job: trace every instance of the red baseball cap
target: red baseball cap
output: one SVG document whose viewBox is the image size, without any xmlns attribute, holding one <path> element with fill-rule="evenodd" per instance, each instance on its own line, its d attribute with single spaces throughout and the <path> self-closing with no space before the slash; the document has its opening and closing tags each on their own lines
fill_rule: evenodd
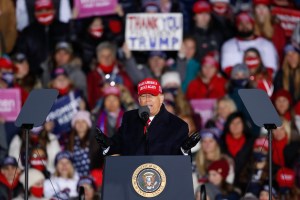
<svg viewBox="0 0 300 200">
<path fill-rule="evenodd" d="M 211 12 L 211 7 L 209 3 L 205 1 L 201 0 L 202 1 L 197 1 L 193 6 L 193 12 L 196 13 Z"/>
<path fill-rule="evenodd" d="M 283 187 L 292 188 L 294 186 L 295 180 L 295 173 L 292 169 L 286 168 L 282 168 L 279 170 L 278 171 L 276 175 L 276 180 L 279 186 L 279 187 Z"/>
<path fill-rule="evenodd" d="M 155 96 L 162 94 L 162 89 L 160 83 L 155 79 L 151 78 L 147 78 L 138 83 L 138 94 L 139 96 L 145 94 L 151 94 Z"/>
<path fill-rule="evenodd" d="M 35 10 L 49 9 L 53 9 L 54 8 L 52 0 L 36 0 L 35 3 Z"/>
<path fill-rule="evenodd" d="M 247 22 L 252 24 L 256 23 L 255 22 L 252 16 L 247 12 L 242 12 L 238 14 L 237 13 L 236 20 L 236 25 L 238 25 L 242 22 Z"/>
</svg>

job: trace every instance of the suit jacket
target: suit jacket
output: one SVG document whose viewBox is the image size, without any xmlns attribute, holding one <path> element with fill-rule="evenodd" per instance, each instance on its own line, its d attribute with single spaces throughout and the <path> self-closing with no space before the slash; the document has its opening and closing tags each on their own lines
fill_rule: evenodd
<svg viewBox="0 0 300 200">
<path fill-rule="evenodd" d="M 140 118 L 138 114 L 138 109 L 134 110 L 128 111 L 124 113 L 121 126 L 117 134 L 116 133 L 112 138 L 113 143 L 108 153 L 109 154 L 134 155 L 182 155 L 181 146 L 184 140 L 188 138 L 188 125 L 182 120 L 176 116 L 170 113 L 166 110 L 164 105 L 162 105 L 160 111 L 154 118 L 148 128 L 147 137 L 144 133 L 144 122 Z M 146 146 L 148 146 L 148 154 L 146 152 Z"/>
</svg>

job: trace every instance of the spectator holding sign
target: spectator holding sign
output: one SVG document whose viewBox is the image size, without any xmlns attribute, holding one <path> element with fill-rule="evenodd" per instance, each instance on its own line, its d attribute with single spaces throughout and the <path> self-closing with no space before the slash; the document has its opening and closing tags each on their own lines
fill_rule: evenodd
<svg viewBox="0 0 300 200">
<path fill-rule="evenodd" d="M 263 37 L 273 42 L 274 45 L 277 51 L 279 58 L 280 62 L 283 58 L 283 49 L 286 43 L 285 33 L 281 25 L 279 20 L 273 17 L 272 16 L 270 6 L 270 0 L 255 0 L 253 1 L 254 7 L 255 27 L 254 31 L 255 35 Z"/>
<path fill-rule="evenodd" d="M 103 93 L 102 88 L 107 85 L 114 86 L 117 84 L 126 86 L 132 94 L 134 90 L 133 85 L 131 80 L 125 71 L 121 67 L 118 63 L 116 58 L 117 48 L 115 44 L 108 42 L 103 42 L 97 46 L 96 52 L 97 56 L 97 64 L 93 65 L 94 69 L 88 74 L 87 78 L 88 96 L 88 100 L 90 108 L 92 109 L 95 107 L 97 100 L 103 97 Z"/>
</svg>

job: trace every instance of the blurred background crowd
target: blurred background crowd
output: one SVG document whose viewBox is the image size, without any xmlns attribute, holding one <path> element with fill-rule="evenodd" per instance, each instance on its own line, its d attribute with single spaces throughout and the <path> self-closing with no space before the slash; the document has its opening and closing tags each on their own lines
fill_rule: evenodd
<svg viewBox="0 0 300 200">
<path fill-rule="evenodd" d="M 300 199 L 300 24 L 296 25 L 300 20 L 295 17 L 295 25 L 288 35 L 278 16 L 271 11 L 282 8 L 296 13 L 300 6 L 299 0 L 151 0 L 119 0 L 114 13 L 110 15 L 79 18 L 73 0 L 0 0 L 0 90 L 16 89 L 20 92 L 21 104 L 23 104 L 31 91 L 38 88 L 56 88 L 59 92 L 58 103 L 62 108 L 50 113 L 44 125 L 33 129 L 30 134 L 30 147 L 29 192 L 32 199 L 77 198 L 80 186 L 85 187 L 86 199 L 99 199 L 102 183 L 103 157 L 99 148 L 94 139 L 95 127 L 99 127 L 109 137 L 115 134 L 120 125 L 124 111 L 138 108 L 136 88 L 137 83 L 147 77 L 156 78 L 162 84 L 167 109 L 188 123 L 190 133 L 199 130 L 202 138 L 200 142 L 192 151 L 193 182 L 196 200 L 200 200 L 199 187 L 205 183 L 209 199 L 268 199 L 268 191 L 272 189 L 273 199 Z M 127 13 L 183 13 L 183 42 L 179 51 L 131 51 L 123 38 Z M 24 192 L 25 134 L 14 123 L 0 116 L 0 199 L 22 199 Z M 273 163 L 268 163 L 268 142 L 266 130 L 256 126 L 250 118 L 236 91 L 243 88 L 258 88 L 266 91 L 284 123 L 274 131 L 273 152 Z M 203 121 L 201 113 L 197 112 L 191 102 L 215 99 L 210 119 Z M 273 188 L 268 188 L 268 167 L 273 164 Z M 65 116 L 57 118 L 60 112 L 66 112 Z"/>
</svg>

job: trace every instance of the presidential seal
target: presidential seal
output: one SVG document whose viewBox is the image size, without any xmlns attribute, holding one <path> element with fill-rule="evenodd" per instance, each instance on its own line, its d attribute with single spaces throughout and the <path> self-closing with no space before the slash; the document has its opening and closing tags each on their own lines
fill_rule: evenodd
<svg viewBox="0 0 300 200">
<path fill-rule="evenodd" d="M 132 178 L 132 184 L 135 191 L 140 195 L 144 197 L 151 198 L 156 196 L 160 194 L 164 189 L 166 185 L 166 177 L 164 171 L 157 165 L 151 163 L 147 163 L 138 167 L 134 172 Z"/>
</svg>

